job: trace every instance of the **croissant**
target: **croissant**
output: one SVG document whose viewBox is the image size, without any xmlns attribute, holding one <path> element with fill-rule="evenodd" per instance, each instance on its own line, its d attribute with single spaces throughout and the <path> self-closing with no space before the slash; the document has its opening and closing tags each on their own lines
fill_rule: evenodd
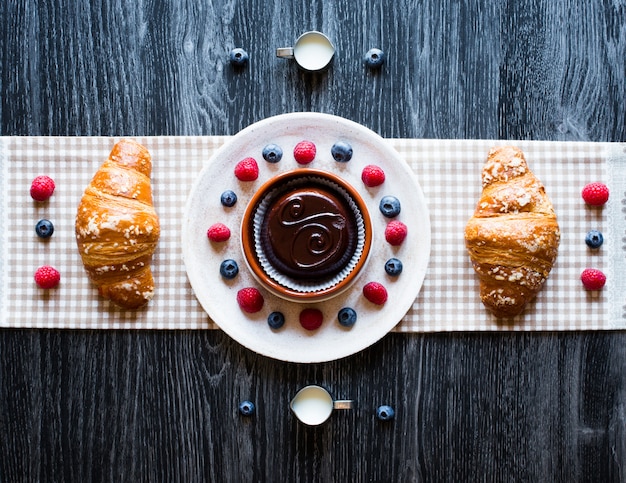
<svg viewBox="0 0 626 483">
<path fill-rule="evenodd" d="M 152 167 L 150 154 L 146 148 L 131 140 L 122 140 L 114 146 L 108 158 L 96 173 L 84 193 L 78 207 L 75 223 L 75 231 L 78 249 L 88 276 L 97 287 L 100 294 L 123 308 L 132 309 L 139 308 L 151 300 L 154 294 L 154 281 L 150 265 L 160 234 L 159 220 L 153 204 L 150 176 Z"/>
<path fill-rule="evenodd" d="M 560 232 L 555 212 L 542 184 L 529 169 L 522 151 L 515 147 L 497 147 L 491 149 L 482 171 L 482 193 L 473 215 L 465 227 L 465 242 L 473 267 L 479 278 L 481 302 L 498 318 L 517 316 L 522 312 L 526 304 L 534 298 L 543 286 L 556 260 L 560 238 Z"/>
</svg>

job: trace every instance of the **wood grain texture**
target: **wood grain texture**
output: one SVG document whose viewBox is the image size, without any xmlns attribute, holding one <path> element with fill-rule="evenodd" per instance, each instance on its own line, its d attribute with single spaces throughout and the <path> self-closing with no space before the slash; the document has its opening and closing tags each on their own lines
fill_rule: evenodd
<svg viewBox="0 0 626 483">
<path fill-rule="evenodd" d="M 220 332 L 80 331 L 2 330 L 0 338 L 0 481 L 599 481 L 626 480 L 626 334 L 618 333 L 391 334 L 370 348 L 344 360 L 312 366 L 282 363 L 254 355 Z M 366 0 L 337 1 L 146 1 L 102 0 L 91 2 L 12 0 L 0 2 L 0 135 L 229 135 L 262 118 L 289 111 L 322 111 L 352 119 L 388 137 L 545 139 L 550 140 L 626 141 L 626 3 L 622 0 L 504 1 L 402 0 L 388 4 Z M 325 385 L 336 397 L 356 399 L 356 411 L 336 414 L 325 426 L 313 429 L 297 424 L 286 407 L 298 388 L 310 382 Z M 291 62 L 276 58 L 273 52 L 310 28 L 325 31 L 337 45 L 336 61 L 327 73 L 311 75 L 298 71 Z M 381 47 L 389 56 L 381 72 L 369 72 L 360 61 L 369 47 Z M 236 71 L 228 63 L 228 51 L 238 45 L 250 52 L 250 66 Z M 377 421 L 373 413 L 380 403 L 396 408 L 396 419 L 388 424 Z M 257 412 L 253 418 L 241 418 L 236 407 L 243 398 L 256 402 Z"/>
</svg>

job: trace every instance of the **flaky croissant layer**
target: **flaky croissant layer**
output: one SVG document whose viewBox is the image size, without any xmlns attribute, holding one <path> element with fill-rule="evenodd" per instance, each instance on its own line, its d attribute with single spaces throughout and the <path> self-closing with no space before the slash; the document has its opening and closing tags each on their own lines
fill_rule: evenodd
<svg viewBox="0 0 626 483">
<path fill-rule="evenodd" d="M 159 220 L 153 204 L 150 176 L 152 167 L 150 154 L 146 148 L 132 140 L 122 140 L 115 145 L 108 158 L 96 173 L 84 193 L 77 210 L 75 229 L 77 244 L 85 269 L 101 295 L 124 308 L 134 309 L 144 305 L 154 297 L 154 281 L 150 265 L 160 234 Z"/>
<path fill-rule="evenodd" d="M 482 172 L 482 193 L 473 215 L 465 227 L 465 241 L 473 267 L 479 278 L 481 302 L 497 317 L 512 317 L 522 312 L 527 303 L 533 299 L 542 288 L 556 260 L 560 238 L 560 231 L 555 212 L 542 184 L 529 169 L 522 151 L 514 147 L 497 147 L 490 151 Z"/>
</svg>

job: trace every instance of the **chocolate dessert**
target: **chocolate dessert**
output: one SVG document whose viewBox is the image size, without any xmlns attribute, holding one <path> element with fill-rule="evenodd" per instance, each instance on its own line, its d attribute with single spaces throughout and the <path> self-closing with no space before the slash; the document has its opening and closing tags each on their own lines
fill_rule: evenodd
<svg viewBox="0 0 626 483">
<path fill-rule="evenodd" d="M 255 278 L 276 295 L 299 302 L 321 301 L 337 295 L 349 287 L 365 264 L 369 253 L 372 239 L 370 218 L 365 204 L 356 190 L 338 176 L 319 170 L 301 168 L 277 175 L 259 188 L 246 208 L 242 223 L 242 246 L 246 261 Z"/>
<path fill-rule="evenodd" d="M 310 182 L 302 186 L 290 187 L 272 197 L 269 201 L 261 226 L 260 238 L 263 252 L 271 264 L 280 272 L 294 279 L 313 281 L 337 275 L 354 255 L 357 243 L 357 222 L 354 211 L 349 205 L 345 197 L 332 187 L 316 182 Z"/>
</svg>

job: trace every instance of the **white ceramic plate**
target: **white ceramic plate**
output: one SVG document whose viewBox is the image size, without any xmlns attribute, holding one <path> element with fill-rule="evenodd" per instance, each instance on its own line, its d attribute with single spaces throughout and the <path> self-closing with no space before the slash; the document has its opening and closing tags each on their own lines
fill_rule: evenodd
<svg viewBox="0 0 626 483">
<path fill-rule="evenodd" d="M 241 131 L 216 152 L 203 169 L 189 195 L 182 227 L 183 256 L 188 276 L 198 301 L 213 321 L 236 341 L 259 354 L 285 361 L 304 363 L 313 363 L 334 360 L 354 354 L 378 341 L 395 326 L 412 306 L 420 290 L 426 273 L 430 251 L 430 223 L 427 206 L 422 191 L 414 173 L 396 151 L 377 134 L 358 124 L 339 117 L 316 113 L 292 113 L 265 119 Z M 300 167 L 293 157 L 293 147 L 303 139 L 315 143 L 317 150 L 316 158 L 306 167 L 324 170 L 337 174 L 358 190 L 368 207 L 373 226 L 373 243 L 368 261 L 352 288 L 332 299 L 323 302 L 303 304 L 287 301 L 271 294 L 256 281 L 247 267 L 240 241 L 242 215 L 251 197 L 262 184 L 277 174 Z M 396 218 L 408 226 L 408 236 L 400 247 L 392 247 L 384 239 L 384 229 L 389 220 L 379 212 L 380 199 L 386 195 L 396 196 L 401 201 L 402 211 Z M 236 301 L 237 290 L 248 286 L 258 287 L 265 299 L 263 310 L 254 314 L 242 312 Z M 234 166 L 245 157 L 256 158 L 260 171 L 258 179 L 252 182 L 241 182 L 234 175 Z M 389 300 L 381 307 L 367 301 L 362 294 L 362 287 L 369 281 L 381 282 L 388 290 Z M 299 323 L 299 313 L 309 306 L 323 311 L 323 325 L 315 331 L 304 330 Z M 387 176 L 383 185 L 368 189 L 361 180 L 361 172 L 367 164 L 379 165 Z M 217 221 L 226 224 L 231 230 L 230 240 L 220 244 L 208 242 L 207 229 Z M 347 163 L 336 162 L 331 155 L 331 148 L 336 141 L 348 142 L 353 148 L 353 158 Z M 274 164 L 266 162 L 261 155 L 264 146 L 271 143 L 280 146 L 284 152 L 281 161 Z M 239 275 L 232 280 L 226 280 L 220 275 L 219 266 L 227 258 L 235 259 L 239 266 Z M 337 315 L 340 309 L 349 306 L 357 311 L 357 322 L 349 329 L 338 324 Z M 397 277 L 388 276 L 383 267 L 390 257 L 401 259 L 404 271 Z M 267 318 L 272 311 L 281 311 L 287 320 L 281 329 L 275 330 L 268 327 Z M 221 205 L 220 196 L 224 190 L 234 190 L 239 200 L 231 209 Z"/>
</svg>

